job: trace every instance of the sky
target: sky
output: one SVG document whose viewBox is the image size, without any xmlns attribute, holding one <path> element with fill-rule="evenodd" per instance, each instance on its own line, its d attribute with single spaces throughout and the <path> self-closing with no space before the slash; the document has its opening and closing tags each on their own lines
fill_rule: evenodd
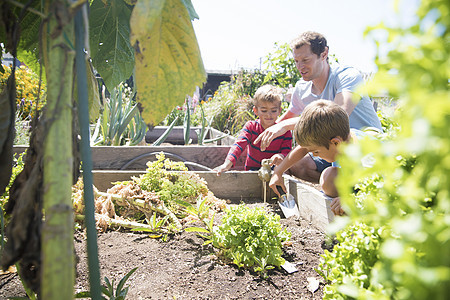
<svg viewBox="0 0 450 300">
<path fill-rule="evenodd" d="M 322 33 L 327 39 L 329 47 L 329 53 L 336 56 L 341 64 L 351 65 L 366 73 L 373 73 L 377 70 L 374 60 L 376 53 L 376 46 L 372 38 L 364 38 L 363 34 L 367 26 L 377 25 L 382 21 L 389 25 L 404 24 L 414 16 L 414 9 L 411 3 L 419 1 L 403 0 L 400 4 L 408 1 L 408 5 L 402 5 L 401 14 L 396 13 L 394 7 L 394 0 L 242 0 L 192 0 L 193 5 L 199 17 L 193 24 L 206 70 L 216 70 L 231 71 L 260 68 L 267 54 L 275 51 L 275 43 L 288 43 L 302 32 L 307 31 L 316 31 Z"/>
</svg>

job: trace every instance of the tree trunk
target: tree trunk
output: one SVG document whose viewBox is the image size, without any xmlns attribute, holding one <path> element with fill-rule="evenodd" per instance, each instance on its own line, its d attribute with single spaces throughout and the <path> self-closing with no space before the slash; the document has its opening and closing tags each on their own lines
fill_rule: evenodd
<svg viewBox="0 0 450 300">
<path fill-rule="evenodd" d="M 49 34 L 47 38 L 48 44 L 43 46 L 49 60 L 46 60 L 47 84 L 48 88 L 46 120 L 48 129 L 44 144 L 44 223 L 42 231 L 42 264 L 43 270 L 41 286 L 41 299 L 72 299 L 74 294 L 75 268 L 73 238 L 73 217 L 71 195 L 73 161 L 72 152 L 72 91 L 74 58 L 75 52 L 73 48 L 73 21 L 68 15 L 67 2 L 49 1 L 50 15 L 49 30 L 44 30 L 44 34 Z"/>
</svg>

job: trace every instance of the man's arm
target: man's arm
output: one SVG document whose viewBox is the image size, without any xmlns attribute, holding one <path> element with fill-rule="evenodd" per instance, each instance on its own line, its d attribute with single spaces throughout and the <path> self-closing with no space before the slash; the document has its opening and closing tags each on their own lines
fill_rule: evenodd
<svg viewBox="0 0 450 300">
<path fill-rule="evenodd" d="M 353 93 L 349 91 L 341 91 L 343 92 L 337 94 L 334 99 L 334 102 L 343 108 L 347 113 L 350 116 L 357 104 L 357 101 L 352 100 L 356 95 Z"/>
<path fill-rule="evenodd" d="M 285 110 L 287 111 L 277 119 L 276 123 L 278 123 L 285 120 L 296 117 L 298 117 L 298 115 L 292 112 L 288 109 L 289 110 Z"/>
<path fill-rule="evenodd" d="M 298 121 L 299 117 L 294 117 L 296 118 L 290 118 L 282 121 L 273 125 L 268 128 L 258 136 L 258 138 L 252 143 L 256 145 L 260 142 L 261 142 L 260 148 L 262 152 L 263 151 L 269 146 L 272 140 L 284 134 L 289 130 L 293 130 L 295 126 Z"/>
</svg>

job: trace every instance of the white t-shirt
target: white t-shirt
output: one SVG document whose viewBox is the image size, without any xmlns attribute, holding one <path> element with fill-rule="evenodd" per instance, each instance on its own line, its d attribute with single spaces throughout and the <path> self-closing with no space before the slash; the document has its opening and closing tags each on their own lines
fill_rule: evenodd
<svg viewBox="0 0 450 300">
<path fill-rule="evenodd" d="M 363 84 L 363 79 L 360 72 L 356 69 L 352 67 L 338 65 L 335 67 L 330 67 L 329 77 L 322 93 L 318 95 L 312 93 L 312 81 L 305 81 L 301 79 L 297 82 L 292 96 L 289 111 L 297 115 L 301 114 L 307 105 L 316 100 L 322 99 L 334 101 L 336 94 L 346 91 L 354 93 L 360 84 Z M 365 95 L 360 95 L 361 99 L 349 117 L 350 124 L 350 128 L 361 129 L 365 127 L 374 127 L 382 130 L 381 124 L 370 99 Z"/>
</svg>

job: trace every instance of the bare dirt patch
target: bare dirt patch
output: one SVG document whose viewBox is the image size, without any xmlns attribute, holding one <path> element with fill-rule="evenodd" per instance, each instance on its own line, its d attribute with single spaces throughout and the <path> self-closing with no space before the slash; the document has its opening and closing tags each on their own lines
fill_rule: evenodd
<svg viewBox="0 0 450 300">
<path fill-rule="evenodd" d="M 124 231 L 110 231 L 98 235 L 98 244 L 101 279 L 102 283 L 105 276 L 117 284 L 123 276 L 137 266 L 136 271 L 126 283 L 129 288 L 127 299 L 321 299 L 323 284 L 313 293 L 307 289 L 309 276 L 320 280 L 320 276 L 315 271 L 325 244 L 325 235 L 313 227 L 305 220 L 293 217 L 280 220 L 292 234 L 292 246 L 286 247 L 283 257 L 288 261 L 296 265 L 298 272 L 288 274 L 283 268 L 270 270 L 268 279 L 263 279 L 257 274 L 248 270 L 239 269 L 235 265 L 225 264 L 215 257 L 212 246 L 202 246 L 203 240 L 194 233 L 183 232 L 172 237 L 166 242 L 151 238 L 146 234 L 132 233 Z M 78 231 L 75 235 L 75 248 L 79 261 L 77 265 L 77 276 L 75 292 L 89 290 L 85 233 Z M 7 299 L 11 297 L 26 296 L 16 273 L 0 275 L 0 299 Z M 250 204 L 251 205 L 262 205 L 269 211 L 281 214 L 277 204 L 259 204 Z"/>
</svg>

